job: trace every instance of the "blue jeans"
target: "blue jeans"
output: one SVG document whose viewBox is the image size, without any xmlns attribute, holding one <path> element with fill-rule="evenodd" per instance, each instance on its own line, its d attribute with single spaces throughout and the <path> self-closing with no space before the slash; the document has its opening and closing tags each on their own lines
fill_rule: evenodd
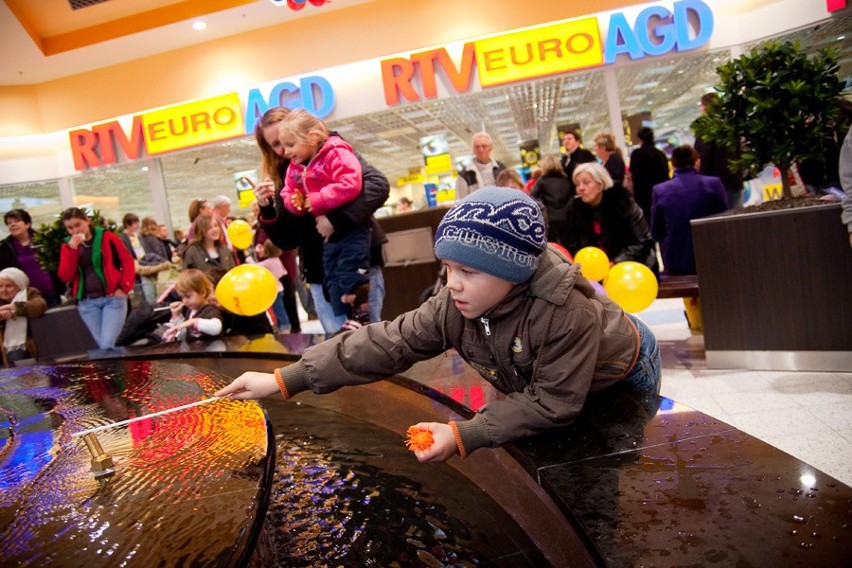
<svg viewBox="0 0 852 568">
<path fill-rule="evenodd" d="M 355 229 L 344 236 L 338 241 L 323 243 L 323 266 L 325 274 L 326 286 L 329 292 L 330 303 L 336 315 L 346 315 L 349 311 L 349 306 L 343 304 L 340 300 L 341 296 L 351 294 L 360 285 L 368 282 L 371 229 Z"/>
<path fill-rule="evenodd" d="M 94 299 L 86 298 L 81 300 L 78 304 L 78 310 L 80 315 L 100 349 L 108 350 L 115 348 L 115 344 L 124 324 L 127 314 L 127 297 L 121 296 L 108 296 Z"/>
<path fill-rule="evenodd" d="M 276 326 L 278 330 L 288 327 L 291 325 L 284 307 L 284 292 L 280 291 L 277 295 L 272 305 L 273 312 L 276 318 Z"/>
<path fill-rule="evenodd" d="M 314 283 L 310 285 L 310 290 L 313 301 L 315 311 L 325 333 L 327 338 L 339 331 L 346 319 L 345 315 L 335 316 L 332 306 L 325 298 L 322 284 L 318 283 Z"/>
<path fill-rule="evenodd" d="M 659 346 L 651 330 L 638 318 L 631 314 L 626 314 L 636 326 L 640 336 L 640 352 L 637 361 L 624 380 L 641 391 L 659 394 L 661 383 L 661 358 Z"/>
<path fill-rule="evenodd" d="M 381 313 L 385 291 L 385 284 L 381 267 L 377 266 L 372 266 L 369 271 L 369 275 L 371 288 L 368 298 L 369 304 L 369 310 L 371 322 L 375 322 L 382 321 Z"/>
<path fill-rule="evenodd" d="M 340 330 L 346 320 L 346 316 L 335 316 L 331 306 L 324 296 L 321 284 L 316 283 L 310 285 L 310 290 L 317 316 L 327 337 L 329 337 Z M 368 297 L 370 317 L 373 322 L 381 321 L 381 312 L 385 290 L 385 286 L 381 267 L 375 266 L 370 268 L 369 273 L 371 289 Z"/>
</svg>

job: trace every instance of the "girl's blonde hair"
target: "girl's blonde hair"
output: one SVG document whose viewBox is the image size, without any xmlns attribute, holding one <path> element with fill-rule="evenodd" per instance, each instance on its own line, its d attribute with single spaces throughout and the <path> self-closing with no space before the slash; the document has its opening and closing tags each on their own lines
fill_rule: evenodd
<svg viewBox="0 0 852 568">
<path fill-rule="evenodd" d="M 512 168 L 506 168 L 499 173 L 495 182 L 496 187 L 506 187 L 518 189 L 523 189 L 524 183 L 519 173 Z"/>
<path fill-rule="evenodd" d="M 193 291 L 206 298 L 211 297 L 214 293 L 214 285 L 204 272 L 198 269 L 189 268 L 181 271 L 175 283 L 175 288 L 178 293 L 182 294 L 186 294 Z"/>
<path fill-rule="evenodd" d="M 563 177 L 567 177 L 561 164 L 559 156 L 552 154 L 544 155 L 539 163 L 541 169 L 543 174 L 551 173 L 555 173 Z"/>
<path fill-rule="evenodd" d="M 300 143 L 319 146 L 328 138 L 329 134 L 327 127 L 324 122 L 304 109 L 296 109 L 286 115 L 279 124 L 279 135 L 286 133 L 291 135 Z"/>
</svg>

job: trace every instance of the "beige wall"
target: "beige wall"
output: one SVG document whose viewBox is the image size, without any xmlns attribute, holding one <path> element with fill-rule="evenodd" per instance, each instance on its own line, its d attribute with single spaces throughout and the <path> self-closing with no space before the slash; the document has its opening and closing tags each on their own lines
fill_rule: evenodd
<svg viewBox="0 0 852 568">
<path fill-rule="evenodd" d="M 481 0 L 376 0 L 283 25 L 275 26 L 28 87 L 0 87 L 0 136 L 16 136 L 51 132 L 247 87 L 264 82 L 339 65 L 498 32 L 644 3 L 636 0 L 583 0 L 572 2 L 564 0 L 507 1 Z M 237 71 L 243 84 L 223 83 L 223 74 Z"/>
</svg>

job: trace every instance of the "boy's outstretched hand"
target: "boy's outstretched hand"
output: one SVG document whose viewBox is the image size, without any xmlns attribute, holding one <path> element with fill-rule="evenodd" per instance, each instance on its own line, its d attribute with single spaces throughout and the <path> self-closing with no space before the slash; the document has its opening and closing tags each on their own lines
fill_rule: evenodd
<svg viewBox="0 0 852 568">
<path fill-rule="evenodd" d="M 423 450 L 415 450 L 414 453 L 419 462 L 442 462 L 457 454 L 457 445 L 451 428 L 448 424 L 431 422 L 433 423 L 419 423 L 413 426 L 420 430 L 426 430 L 432 433 L 434 441 L 432 445 L 427 449 Z"/>
<path fill-rule="evenodd" d="M 270 373 L 265 373 L 249 371 L 244 373 L 230 384 L 216 392 L 214 396 L 221 397 L 228 397 L 241 400 L 262 398 L 280 392 L 274 375 Z"/>
</svg>

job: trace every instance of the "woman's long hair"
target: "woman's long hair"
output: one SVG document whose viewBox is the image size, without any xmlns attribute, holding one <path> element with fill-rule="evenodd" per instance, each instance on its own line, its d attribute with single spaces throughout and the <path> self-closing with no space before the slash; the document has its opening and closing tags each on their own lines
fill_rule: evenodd
<svg viewBox="0 0 852 568">
<path fill-rule="evenodd" d="M 263 134 L 263 130 L 267 127 L 280 123 L 291 111 L 282 107 L 272 107 L 264 113 L 255 126 L 255 136 L 256 142 L 261 152 L 261 177 L 269 177 L 273 182 L 276 189 L 280 189 L 283 185 L 282 171 L 285 159 L 277 154 L 267 142 Z"/>
</svg>

